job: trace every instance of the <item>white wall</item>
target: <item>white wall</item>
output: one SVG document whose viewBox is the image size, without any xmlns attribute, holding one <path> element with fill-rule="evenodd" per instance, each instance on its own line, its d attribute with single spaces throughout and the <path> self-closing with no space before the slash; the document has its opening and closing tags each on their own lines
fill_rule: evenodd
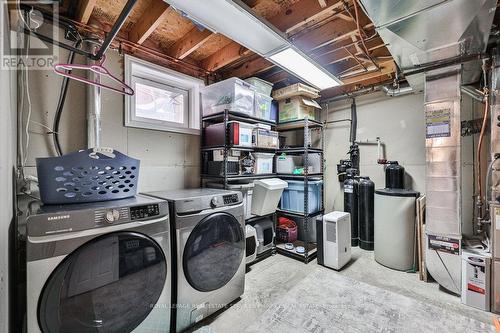
<svg viewBox="0 0 500 333">
<path fill-rule="evenodd" d="M 390 98 L 381 93 L 374 93 L 356 98 L 358 117 L 358 123 L 357 140 L 360 142 L 368 140 L 372 141 L 379 137 L 385 145 L 386 159 L 391 160 L 396 160 L 404 166 L 409 177 L 406 184 L 416 191 L 425 192 L 425 126 L 423 106 L 423 94 L 412 95 Z M 327 212 L 334 210 L 343 210 L 343 198 L 342 189 L 338 180 L 336 166 L 340 159 L 348 159 L 350 123 L 346 122 L 328 124 L 325 130 L 325 157 L 326 161 L 325 188 L 325 208 Z M 360 163 L 361 175 L 370 177 L 375 183 L 376 188 L 385 188 L 385 180 L 384 167 L 377 164 L 377 145 L 360 145 Z M 329 121 L 350 118 L 350 99 L 331 103 L 322 110 L 323 120 Z"/>
<path fill-rule="evenodd" d="M 199 186 L 200 154 L 200 136 L 132 128 L 124 127 L 124 97 L 119 94 L 102 90 L 102 146 L 116 149 L 133 157 L 141 160 L 141 170 L 139 180 L 139 191 L 149 191 L 169 189 L 175 189 Z M 75 81 L 71 81 L 60 127 L 60 139 L 62 147 L 64 153 L 86 148 L 86 85 Z M 33 106 L 32 120 L 51 127 L 60 89 L 62 78 L 50 71 L 31 71 L 30 76 L 30 88 Z M 28 153 L 28 173 L 35 174 L 35 158 L 55 155 L 51 137 L 46 134 L 46 130 L 32 122 L 30 129 L 32 136 Z M 116 52 L 111 50 L 107 54 L 106 65 L 115 76 L 123 78 L 123 57 Z M 67 59 L 67 51 L 60 50 L 62 59 Z M 75 62 L 84 62 L 83 57 L 76 57 Z"/>
<path fill-rule="evenodd" d="M 0 70 L 0 100 L 2 104 L 0 115 L 0 182 L 1 186 L 0 195 L 0 332 L 8 332 L 9 328 L 9 286 L 9 255 L 9 237 L 10 229 L 13 225 L 14 209 L 14 204 L 13 181 L 15 173 L 16 133 L 16 107 L 17 103 L 16 86 L 16 71 Z M 0 38 L 0 46 L 8 38 L 9 24 L 7 8 L 7 4 L 3 2 L 0 6 L 0 21 L 2 25 L 0 30 L 3 34 Z"/>
</svg>

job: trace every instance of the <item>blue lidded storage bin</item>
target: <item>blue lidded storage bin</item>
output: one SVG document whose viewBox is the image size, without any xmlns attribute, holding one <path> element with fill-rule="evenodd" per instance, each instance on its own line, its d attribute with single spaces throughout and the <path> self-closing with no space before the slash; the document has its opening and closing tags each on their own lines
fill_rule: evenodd
<svg viewBox="0 0 500 333">
<path fill-rule="evenodd" d="M 281 199 L 280 207 L 281 209 L 300 213 L 304 213 L 304 181 L 288 180 L 288 187 L 284 189 Z M 311 214 L 319 211 L 322 207 L 322 194 L 323 180 L 308 181 L 308 213 Z"/>
</svg>

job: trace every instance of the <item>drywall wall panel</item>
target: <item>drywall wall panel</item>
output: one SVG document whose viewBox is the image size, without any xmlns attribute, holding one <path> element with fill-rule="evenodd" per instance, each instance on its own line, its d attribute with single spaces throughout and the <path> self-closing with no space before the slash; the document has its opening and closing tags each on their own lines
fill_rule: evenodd
<svg viewBox="0 0 500 333">
<path fill-rule="evenodd" d="M 377 164 L 377 144 L 363 144 L 364 140 L 375 141 L 378 136 L 385 145 L 385 157 L 390 160 L 397 160 L 406 168 L 408 185 L 415 190 L 425 193 L 425 126 L 423 108 L 423 95 L 421 94 L 389 98 L 380 92 L 356 98 L 358 117 L 358 126 L 357 139 L 360 143 L 360 163 L 361 175 L 370 177 L 375 183 L 376 188 L 385 188 L 385 175 L 383 166 Z M 326 161 L 325 190 L 325 211 L 343 210 L 343 196 L 341 184 L 338 180 L 336 167 L 340 160 L 348 158 L 350 123 L 346 121 L 327 125 L 325 132 L 325 157 Z M 350 99 L 331 103 L 322 110 L 323 120 L 333 121 L 350 118 Z"/>
<path fill-rule="evenodd" d="M 8 332 L 10 323 L 9 299 L 10 297 L 9 271 L 13 263 L 9 262 L 9 257 L 10 247 L 14 245 L 10 243 L 10 236 L 14 223 L 14 196 L 13 192 L 14 186 L 16 143 L 16 124 L 17 98 L 16 91 L 17 83 L 15 70 L 0 70 L 0 101 L 2 101 L 2 106 L 0 114 L 0 181 L 1 186 L 0 197 L 0 332 Z M 0 3 L 0 34 L 0 45 L 9 45 L 9 25 L 7 3 Z"/>
<path fill-rule="evenodd" d="M 400 164 L 404 166 L 406 171 L 406 186 L 424 194 L 426 190 L 425 177 L 425 124 L 423 104 L 424 100 L 423 94 L 409 95 L 398 97 L 388 97 L 381 93 L 375 93 L 357 98 L 358 124 L 358 133 L 357 138 L 360 143 L 367 140 L 373 141 L 379 136 L 384 144 L 385 157 L 390 160 L 398 160 Z M 325 131 L 325 156 L 326 160 L 325 189 L 325 207 L 327 211 L 343 209 L 343 194 L 341 185 L 338 180 L 336 166 L 340 159 L 348 158 L 350 122 L 339 122 L 334 124 L 328 124 Z M 467 235 L 472 235 L 473 207 L 475 188 L 473 180 L 474 160 L 476 150 L 478 135 L 462 137 L 462 154 L 461 158 L 462 178 L 462 196 L 463 232 Z M 385 184 L 384 167 L 377 164 L 377 146 L 360 144 L 360 164 L 361 174 L 370 177 L 375 183 L 376 188 L 383 188 Z M 323 120 L 328 116 L 328 121 L 333 121 L 350 118 L 350 99 L 329 104 L 323 111 Z M 476 119 L 481 117 L 484 105 L 473 100 L 468 95 L 463 95 L 461 105 L 463 115 L 462 120 Z M 486 160 L 482 170 L 486 170 Z M 489 147 L 484 147 L 486 152 Z"/>
<path fill-rule="evenodd" d="M 124 127 L 124 96 L 106 90 L 102 90 L 101 146 L 113 148 L 141 160 L 141 171 L 139 181 L 139 191 L 148 191 L 196 187 L 200 185 L 200 136 Z M 29 86 L 32 103 L 32 112 L 29 130 L 31 139 L 29 144 L 27 166 L 35 166 L 35 158 L 55 155 L 51 137 L 43 126 L 51 128 L 59 94 L 62 78 L 51 71 L 31 71 L 29 75 Z M 70 81 L 69 90 L 59 132 L 63 151 L 68 152 L 86 148 L 86 92 L 87 86 L 80 82 Z M 123 58 L 116 51 L 110 50 L 107 54 L 106 65 L 113 74 L 118 77 L 123 77 Z M 67 59 L 67 52 L 61 49 L 62 59 Z M 76 57 L 76 62 L 84 62 L 83 57 Z"/>
</svg>

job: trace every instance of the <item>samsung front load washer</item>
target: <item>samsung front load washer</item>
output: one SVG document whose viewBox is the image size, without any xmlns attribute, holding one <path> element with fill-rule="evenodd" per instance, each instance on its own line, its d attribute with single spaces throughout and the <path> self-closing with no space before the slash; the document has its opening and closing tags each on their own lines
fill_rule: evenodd
<svg viewBox="0 0 500 333">
<path fill-rule="evenodd" d="M 99 203 L 53 206 L 44 206 L 28 217 L 27 224 L 27 333 L 40 332 L 50 333 L 77 332 L 110 332 L 114 333 L 137 332 L 169 332 L 170 326 L 172 268 L 170 254 L 169 208 L 166 201 L 139 195 L 133 198 Z"/>
<path fill-rule="evenodd" d="M 173 300 L 173 330 L 180 332 L 239 298 L 244 293 L 245 273 L 245 231 L 244 211 L 241 192 L 212 189 L 193 189 L 172 191 L 147 193 L 151 195 L 169 201 L 172 230 L 175 234 L 174 245 L 177 271 L 176 288 L 177 292 Z"/>
</svg>

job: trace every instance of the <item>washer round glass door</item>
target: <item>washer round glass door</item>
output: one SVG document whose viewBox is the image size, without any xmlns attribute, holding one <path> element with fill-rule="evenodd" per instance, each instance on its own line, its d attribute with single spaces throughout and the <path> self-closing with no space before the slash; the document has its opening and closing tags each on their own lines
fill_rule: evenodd
<svg viewBox="0 0 500 333">
<path fill-rule="evenodd" d="M 101 236 L 86 243 L 68 255 L 52 273 L 42 290 L 38 305 L 38 316 L 39 324 L 43 332 L 115 332 L 120 333 L 132 331 L 147 317 L 158 301 L 166 282 L 167 268 L 165 256 L 158 243 L 145 235 L 133 232 L 118 232 Z"/>
<path fill-rule="evenodd" d="M 184 248 L 183 259 L 183 267 L 185 276 L 190 285 L 197 290 L 207 292 L 219 289 L 225 285 L 231 280 L 238 270 L 241 264 L 245 254 L 245 238 L 242 226 L 234 216 L 226 213 L 216 213 L 206 217 L 196 225 L 189 236 Z"/>
</svg>

